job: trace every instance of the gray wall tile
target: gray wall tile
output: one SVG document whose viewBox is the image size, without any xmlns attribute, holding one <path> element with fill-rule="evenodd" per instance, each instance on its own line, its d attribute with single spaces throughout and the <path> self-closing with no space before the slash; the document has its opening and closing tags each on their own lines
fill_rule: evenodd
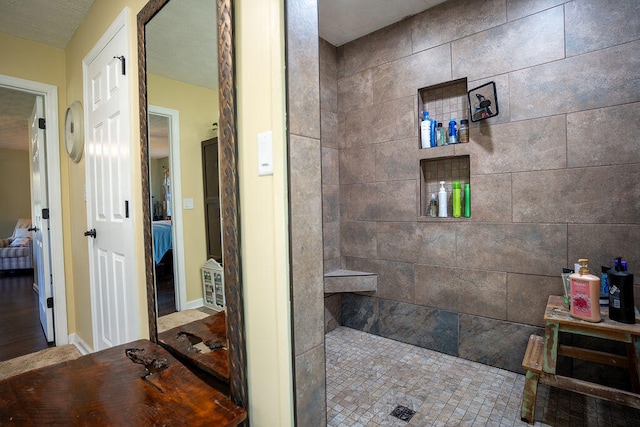
<svg viewBox="0 0 640 427">
<path fill-rule="evenodd" d="M 451 46 L 452 56 L 452 75 L 454 79 L 465 77 L 471 80 L 516 70 L 564 58 L 564 16 L 562 7 L 556 7 L 528 17 L 515 21 L 453 41 Z"/>
<path fill-rule="evenodd" d="M 521 364 L 530 334 L 545 335 L 542 328 L 468 315 L 460 315 L 459 322 L 459 357 L 498 367 L 520 373 L 524 373 Z"/>
<path fill-rule="evenodd" d="M 329 76 L 332 76 L 335 81 L 337 78 L 337 48 L 330 43 L 320 37 L 319 42 L 319 69 L 321 74 L 325 74 Z"/>
<path fill-rule="evenodd" d="M 413 43 L 413 52 L 417 52 L 491 28 L 504 23 L 506 19 L 505 0 L 493 0 L 483 1 L 482 7 L 477 7 L 477 3 L 472 0 L 450 0 L 415 16 L 411 20 Z"/>
<path fill-rule="evenodd" d="M 359 145 L 366 145 L 411 137 L 417 134 L 417 126 L 416 95 L 399 99 L 352 111 L 346 114 L 345 131 L 345 142 L 347 148 Z"/>
<path fill-rule="evenodd" d="M 566 48 L 567 56 L 572 56 L 639 39 L 640 35 L 640 25 L 634 25 L 630 17 L 640 15 L 640 1 L 636 0 L 623 1 L 611 0 L 583 0 L 569 2 L 565 5 L 566 37 Z M 587 26 L 589 31 L 584 31 Z"/>
<path fill-rule="evenodd" d="M 510 76 L 510 97 L 511 119 L 516 120 L 554 115 L 640 101 L 640 80 L 633 78 L 640 67 L 640 40 L 625 44 L 570 58 L 512 72 Z"/>
<path fill-rule="evenodd" d="M 348 327 L 377 335 L 379 335 L 379 309 L 378 298 L 355 294 L 347 293 L 342 296 L 341 314 L 342 318 L 342 325 Z"/>
<path fill-rule="evenodd" d="M 341 257 L 340 256 L 340 222 L 332 222 L 328 223 L 323 223 L 323 241 L 324 253 L 323 257 L 325 261 L 325 272 L 327 267 L 327 260 Z M 339 260 L 338 265 L 339 267 Z"/>
<path fill-rule="evenodd" d="M 393 300 L 414 303 L 414 264 L 382 260 L 350 257 L 345 257 L 345 267 L 352 270 L 377 273 L 377 291 L 370 294 L 378 297 Z"/>
<path fill-rule="evenodd" d="M 624 165 L 569 169 L 541 172 L 529 172 L 513 174 L 513 214 L 515 222 L 593 223 L 611 224 L 620 223 L 637 224 L 640 220 L 640 168 L 636 165 Z"/>
<path fill-rule="evenodd" d="M 325 295 L 324 301 L 325 311 L 325 334 L 335 329 L 341 325 L 341 317 L 340 313 L 342 300 L 342 294 L 338 293 L 337 294 Z"/>
<path fill-rule="evenodd" d="M 638 137 L 640 133 L 640 102 L 611 107 L 578 112 L 567 115 L 567 149 L 568 167 L 597 166 L 640 162 L 640 145 Z"/>
<path fill-rule="evenodd" d="M 319 140 L 291 135 L 289 157 L 291 182 L 290 191 L 291 226 L 291 259 L 293 283 L 293 297 L 296 302 L 294 313 L 295 337 L 295 354 L 300 354 L 323 342 L 323 328 L 317 326 L 323 324 L 324 310 L 322 301 L 323 297 L 322 268 L 323 251 L 322 232 L 322 196 L 321 175 L 321 149 Z"/>
<path fill-rule="evenodd" d="M 398 341 L 456 356 L 458 352 L 458 315 L 454 313 L 400 302 L 381 299 L 379 303 L 379 334 L 384 337 Z"/>
<path fill-rule="evenodd" d="M 376 258 L 376 226 L 374 222 L 356 221 L 343 221 L 341 223 L 341 245 L 340 252 L 342 256 L 369 257 Z"/>
<path fill-rule="evenodd" d="M 321 132 L 322 146 L 329 148 L 337 149 L 341 148 L 340 141 L 339 131 L 338 126 L 338 117 L 336 113 L 326 110 L 321 110 Z"/>
<path fill-rule="evenodd" d="M 289 94 L 295 94 L 295 96 L 289 96 L 289 131 L 293 134 L 314 138 L 320 138 L 320 127 L 319 112 L 320 108 L 319 77 L 319 46 L 317 11 L 306 2 L 289 2 L 287 6 L 287 44 L 288 72 L 287 77 Z"/>
<path fill-rule="evenodd" d="M 339 191 L 339 185 L 322 185 L 323 211 L 323 223 L 340 222 L 340 215 L 339 208 L 340 210 Z"/>
<path fill-rule="evenodd" d="M 345 113 L 374 105 L 373 97 L 372 78 L 372 69 L 367 69 L 340 79 L 337 83 L 338 103 L 338 113 Z"/>
<path fill-rule="evenodd" d="M 296 402 L 297 414 L 296 425 L 305 426 L 317 426 L 326 424 L 326 391 L 325 356 L 324 343 L 300 355 L 296 356 L 295 361 Z"/>
<path fill-rule="evenodd" d="M 640 239 L 640 220 L 634 224 L 622 225 L 590 224 L 569 225 L 568 261 L 571 266 L 581 258 L 587 258 L 592 272 L 599 274 L 601 265 L 612 266 L 615 257 L 621 257 L 628 262 L 629 269 L 634 275 L 634 282 L 640 285 L 640 254 L 638 250 Z"/>
<path fill-rule="evenodd" d="M 449 44 L 445 44 L 381 65 L 373 69 L 373 99 L 378 100 L 391 100 L 414 95 L 422 88 L 451 80 L 451 73 L 450 69 L 451 59 Z"/>
<path fill-rule="evenodd" d="M 507 16 L 509 21 L 521 18 L 544 10 L 568 2 L 568 0 L 507 0 Z"/>
<path fill-rule="evenodd" d="M 471 192 L 471 220 L 474 222 L 512 222 L 512 204 L 511 173 L 503 174 L 472 175 L 471 180 L 472 184 L 470 188 Z"/>
<path fill-rule="evenodd" d="M 325 110 L 333 112 L 337 112 L 338 108 L 338 96 L 337 92 L 338 90 L 337 81 L 334 74 L 333 76 L 326 74 L 320 72 L 320 107 Z"/>
<path fill-rule="evenodd" d="M 322 184 L 329 185 L 340 185 L 339 172 L 339 150 L 334 149 L 326 147 L 323 144 L 322 151 Z"/>
<path fill-rule="evenodd" d="M 341 190 L 346 198 L 348 205 L 348 220 L 371 221 L 415 221 L 417 217 L 417 184 L 415 180 L 401 181 L 377 182 L 376 183 L 341 186 Z"/>
<path fill-rule="evenodd" d="M 454 226 L 450 223 L 424 222 L 380 222 L 377 227 L 378 257 L 384 259 L 415 263 L 438 265 L 455 265 L 456 253 L 456 231 Z"/>
<path fill-rule="evenodd" d="M 567 225 L 558 224 L 499 224 L 479 223 L 477 224 L 458 224 L 457 251 L 457 264 L 467 268 L 488 269 L 498 271 L 555 276 L 567 264 L 566 259 Z"/>
<path fill-rule="evenodd" d="M 544 314 L 549 295 L 564 295 L 564 290 L 562 280 L 560 275 L 561 269 L 557 275 L 552 277 L 509 273 L 507 277 L 507 320 L 514 322 L 540 326 L 545 327 Z"/>
<path fill-rule="evenodd" d="M 342 46 L 343 62 L 340 76 L 347 76 L 409 54 L 411 53 L 411 28 L 403 21 L 397 23 Z"/>
<path fill-rule="evenodd" d="M 340 184 L 366 183 L 374 181 L 376 172 L 375 161 L 376 155 L 374 146 L 359 146 L 340 150 Z"/>
<path fill-rule="evenodd" d="M 474 174 L 501 173 L 508 172 L 562 168 L 566 167 L 566 123 L 565 116 L 560 115 L 533 120 L 499 124 L 489 127 L 480 127 L 472 132 L 474 144 L 468 144 L 468 149 L 471 156 L 471 167 Z"/>
<path fill-rule="evenodd" d="M 376 181 L 384 181 L 417 179 L 419 174 L 418 161 L 416 158 L 416 153 L 418 149 L 418 141 L 417 137 L 413 137 L 385 143 L 376 144 L 375 148 L 375 167 L 374 169 Z"/>
<path fill-rule="evenodd" d="M 415 269 L 416 284 L 415 297 L 417 304 L 458 312 L 473 314 L 500 319 L 506 319 L 506 273 L 416 264 Z"/>
</svg>

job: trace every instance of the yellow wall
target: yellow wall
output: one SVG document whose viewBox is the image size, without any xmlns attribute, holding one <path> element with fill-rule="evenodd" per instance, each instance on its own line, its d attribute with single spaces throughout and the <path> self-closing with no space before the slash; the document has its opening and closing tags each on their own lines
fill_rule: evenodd
<svg viewBox="0 0 640 427">
<path fill-rule="evenodd" d="M 250 414 L 252 426 L 293 426 L 292 398 L 291 335 L 290 329 L 287 176 L 285 132 L 285 104 L 283 28 L 283 2 L 278 0 L 236 1 L 236 53 L 238 97 L 237 102 L 239 157 L 240 225 L 243 286 L 245 290 L 245 302 L 249 390 L 251 403 Z M 270 129 L 273 133 L 274 175 L 259 177 L 257 173 L 257 135 Z"/>
<path fill-rule="evenodd" d="M 3 207 L 0 210 L 0 238 L 7 238 L 13 233 L 16 223 L 19 218 L 31 218 L 30 183 L 30 163 L 29 152 L 24 150 L 6 149 L 0 149 L 0 198 Z"/>
<path fill-rule="evenodd" d="M 135 262 L 138 287 L 139 324 L 142 337 L 148 337 L 148 324 L 144 267 L 144 254 L 142 228 L 142 196 L 139 161 L 140 157 L 138 107 L 136 15 L 146 2 L 141 0 L 96 0 L 82 23 L 65 49 L 66 57 L 66 76 L 67 98 L 69 103 L 76 100 L 83 101 L 82 61 L 121 12 L 126 5 L 130 7 L 130 51 L 127 56 L 128 74 L 131 84 L 131 101 L 132 109 L 131 138 L 132 180 L 133 184 L 131 210 L 136 231 L 135 253 L 139 262 Z M 93 343 L 89 279 L 89 261 L 87 241 L 83 234 L 86 229 L 86 207 L 84 199 L 85 167 L 84 157 L 79 163 L 67 162 L 69 178 L 69 210 L 65 220 L 65 234 L 71 242 L 71 249 L 64 254 L 71 254 L 72 264 L 69 269 L 73 278 L 75 299 L 73 307 L 76 317 L 76 334 L 91 347 Z"/>
<path fill-rule="evenodd" d="M 64 129 L 63 122 L 67 104 L 66 97 L 66 75 L 65 54 L 63 50 L 0 33 L 0 74 L 55 86 L 58 88 L 58 120 L 60 132 L 59 141 L 63 145 L 62 133 Z M 64 226 L 65 230 L 63 246 L 66 254 L 70 247 L 70 236 L 67 230 L 69 199 L 70 195 L 69 186 L 69 175 L 66 167 L 67 159 L 65 149 L 62 145 L 59 151 L 61 164 L 60 179 Z M 73 278 L 70 273 L 71 257 L 65 257 L 66 292 L 67 320 L 69 334 L 75 333 L 74 288 Z M 58 251 L 63 248 L 53 248 Z"/>
<path fill-rule="evenodd" d="M 183 198 L 192 198 L 194 202 L 194 210 L 182 210 L 185 258 L 185 268 L 187 288 L 187 302 L 202 299 L 203 295 L 200 273 L 200 267 L 207 261 L 206 253 L 203 177 L 202 173 L 201 142 L 214 136 L 212 124 L 218 118 L 218 91 L 213 90 L 149 74 L 147 79 L 149 104 L 179 111 L 180 136 L 181 185 Z M 182 206 L 182 201 L 176 201 L 178 206 Z"/>
</svg>

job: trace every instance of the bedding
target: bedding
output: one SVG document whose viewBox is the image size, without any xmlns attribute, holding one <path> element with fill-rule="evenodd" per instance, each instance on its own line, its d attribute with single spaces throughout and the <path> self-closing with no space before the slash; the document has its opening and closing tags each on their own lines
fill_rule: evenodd
<svg viewBox="0 0 640 427">
<path fill-rule="evenodd" d="M 170 220 L 152 221 L 153 239 L 153 245 L 154 261 L 158 265 L 168 250 L 172 249 L 172 226 Z"/>
</svg>

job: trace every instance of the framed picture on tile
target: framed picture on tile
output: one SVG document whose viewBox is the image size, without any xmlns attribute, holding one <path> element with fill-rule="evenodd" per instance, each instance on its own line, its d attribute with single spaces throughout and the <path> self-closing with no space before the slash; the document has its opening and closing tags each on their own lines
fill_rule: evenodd
<svg viewBox="0 0 640 427">
<path fill-rule="evenodd" d="M 475 122 L 487 119 L 498 115 L 499 111 L 495 82 L 492 81 L 468 91 L 468 97 L 471 121 Z"/>
</svg>

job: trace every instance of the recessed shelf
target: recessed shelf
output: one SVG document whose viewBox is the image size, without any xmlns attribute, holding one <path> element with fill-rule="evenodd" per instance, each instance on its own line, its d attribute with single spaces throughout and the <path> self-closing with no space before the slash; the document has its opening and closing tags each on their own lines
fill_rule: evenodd
<svg viewBox="0 0 640 427">
<path fill-rule="evenodd" d="M 422 111 L 428 111 L 430 119 L 440 122 L 446 131 L 449 122 L 451 118 L 455 118 L 459 129 L 461 119 L 468 119 L 469 111 L 467 92 L 467 78 L 460 79 L 422 88 L 418 90 L 418 116 L 422 121 Z M 419 147 L 422 147 L 421 142 L 420 128 L 418 126 L 418 131 Z"/>
<path fill-rule="evenodd" d="M 420 160 L 421 175 L 420 196 L 420 219 L 425 220 L 441 221 L 446 220 L 469 220 L 463 216 L 456 218 L 452 216 L 452 183 L 455 181 L 461 183 L 461 188 L 464 189 L 464 184 L 471 184 L 470 179 L 470 155 L 461 155 L 459 156 L 454 156 Z M 429 204 L 431 199 L 431 195 L 435 194 L 437 199 L 440 186 L 440 181 L 445 181 L 445 187 L 447 191 L 447 208 L 448 218 L 429 217 Z M 462 205 L 464 213 L 464 199 Z M 462 197 L 464 197 L 464 191 L 462 191 Z M 473 193 L 473 186 L 470 191 Z"/>
</svg>

